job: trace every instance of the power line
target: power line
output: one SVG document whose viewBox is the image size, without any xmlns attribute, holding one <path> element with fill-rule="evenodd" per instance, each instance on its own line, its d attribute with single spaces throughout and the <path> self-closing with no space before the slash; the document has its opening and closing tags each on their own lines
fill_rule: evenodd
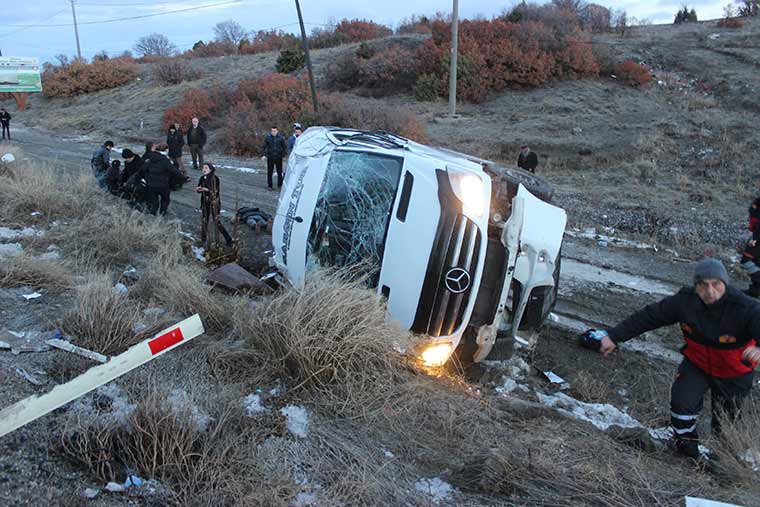
<svg viewBox="0 0 760 507">
<path fill-rule="evenodd" d="M 19 29 L 8 32 L 4 34 L 0 34 L 0 39 L 7 37 L 20 32 L 26 29 L 27 28 L 19 28 Z M 59 11 L 52 15 L 40 21 L 44 22 L 54 18 L 55 17 L 64 12 L 68 10 L 65 8 L 60 11 Z"/>
<path fill-rule="evenodd" d="M 158 13 L 135 16 L 94 21 L 79 22 L 80 25 L 105 24 L 153 17 L 165 15 L 192 11 L 227 5 L 238 4 L 242 2 L 242 0 L 231 0 L 228 1 L 186 8 Z M 42 24 L 26 25 L 5 25 L 7 26 L 17 28 L 43 28 L 66 27 L 73 26 L 73 23 L 67 23 L 63 24 L 50 24 L 46 25 Z"/>
</svg>

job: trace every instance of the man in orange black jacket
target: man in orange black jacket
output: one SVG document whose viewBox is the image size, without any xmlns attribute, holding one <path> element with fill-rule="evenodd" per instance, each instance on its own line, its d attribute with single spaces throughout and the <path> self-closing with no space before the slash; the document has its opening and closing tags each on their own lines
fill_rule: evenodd
<svg viewBox="0 0 760 507">
<path fill-rule="evenodd" d="M 671 421 L 677 451 L 691 458 L 699 458 L 697 419 L 703 407 L 703 396 L 709 388 L 712 399 L 712 431 L 719 436 L 721 432 L 721 417 L 735 418 L 752 386 L 754 366 L 760 362 L 760 351 L 755 340 L 760 340 L 760 303 L 729 285 L 726 269 L 720 261 L 707 257 L 695 264 L 694 287 L 680 289 L 678 293 L 641 309 L 608 331 L 595 331 L 601 341 L 599 351 L 606 356 L 616 348 L 618 344 L 648 331 L 679 322 L 684 336 L 683 359 L 671 389 Z"/>
<path fill-rule="evenodd" d="M 749 209 L 749 224 L 748 228 L 752 233 L 752 237 L 748 242 L 742 252 L 741 263 L 742 268 L 749 274 L 751 281 L 750 286 L 746 292 L 749 295 L 756 298 L 760 297 L 760 266 L 757 265 L 760 260 L 760 196 L 754 200 Z"/>
</svg>

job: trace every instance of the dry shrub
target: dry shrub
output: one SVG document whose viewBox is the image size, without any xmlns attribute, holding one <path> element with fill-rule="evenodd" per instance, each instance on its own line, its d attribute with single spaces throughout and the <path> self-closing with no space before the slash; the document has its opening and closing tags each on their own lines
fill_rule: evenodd
<svg viewBox="0 0 760 507">
<path fill-rule="evenodd" d="M 630 86 L 637 87 L 641 87 L 650 83 L 653 79 L 652 75 L 645 66 L 632 60 L 627 60 L 615 66 L 614 70 L 619 79 Z"/>
<path fill-rule="evenodd" d="M 69 268 L 59 261 L 38 259 L 26 253 L 8 258 L 3 258 L 0 263 L 0 287 L 30 286 L 39 289 L 43 288 L 49 291 L 61 291 L 72 287 L 74 282 L 72 273 Z"/>
<path fill-rule="evenodd" d="M 343 271 L 314 273 L 301 291 L 292 289 L 283 291 L 251 313 L 240 313 L 234 328 L 234 336 L 244 339 L 251 349 L 262 352 L 269 363 L 299 386 L 329 402 L 338 413 L 355 409 L 370 401 L 376 402 L 390 384 L 398 378 L 401 364 L 393 351 L 394 345 L 401 345 L 408 340 L 407 334 L 386 319 L 386 311 L 373 292 L 362 287 L 362 282 L 350 281 L 351 273 Z"/>
<path fill-rule="evenodd" d="M 181 256 L 182 252 L 176 223 L 172 224 L 163 219 L 140 213 L 119 202 L 109 202 L 100 197 L 95 203 L 91 212 L 87 217 L 62 227 L 51 229 L 48 235 L 50 239 L 63 245 L 63 249 L 76 257 L 90 260 L 89 264 L 106 268 L 114 267 L 124 269 L 128 264 L 139 265 L 158 262 L 176 262 Z"/>
<path fill-rule="evenodd" d="M 154 83 L 159 86 L 173 85 L 188 81 L 198 80 L 202 76 L 202 72 L 194 68 L 187 60 L 180 58 L 165 58 L 155 63 L 152 69 L 152 74 Z"/>
<path fill-rule="evenodd" d="M 489 20 L 465 20 L 459 25 L 458 94 L 462 99 L 477 102 L 484 100 L 490 93 L 500 91 L 510 86 L 539 86 L 554 78 L 576 78 L 598 75 L 599 68 L 589 44 L 576 33 L 568 32 L 564 23 L 552 24 L 543 21 L 531 21 L 518 24 L 500 19 Z M 450 23 L 439 20 L 432 23 L 433 35 L 417 49 L 418 75 L 426 74 L 438 78 L 438 88 L 443 96 L 448 95 L 448 70 L 450 58 Z"/>
<path fill-rule="evenodd" d="M 239 54 L 255 54 L 272 51 L 296 48 L 300 46 L 299 40 L 295 35 L 281 31 L 273 28 L 273 30 L 262 30 L 258 31 L 249 39 L 245 39 L 240 43 L 239 50 Z"/>
<path fill-rule="evenodd" d="M 74 307 L 64 316 L 63 327 L 65 333 L 74 336 L 77 344 L 83 347 L 108 355 L 119 353 L 140 340 L 133 331 L 133 326 L 140 316 L 140 311 L 136 304 L 126 296 L 114 290 L 113 283 L 108 275 L 92 275 L 84 285 L 77 287 Z"/>
<path fill-rule="evenodd" d="M 573 390 L 577 395 L 576 397 L 582 401 L 590 403 L 603 403 L 609 401 L 610 388 L 606 383 L 599 380 L 585 370 L 580 370 L 573 380 L 572 384 Z"/>
<path fill-rule="evenodd" d="M 186 92 L 177 106 L 165 110 L 162 117 L 164 130 L 171 124 L 178 122 L 182 125 L 190 125 L 192 118 L 196 117 L 203 121 L 210 119 L 219 111 L 223 103 L 215 101 L 213 96 L 203 89 L 191 89 Z"/>
<path fill-rule="evenodd" d="M 132 58 L 121 57 L 107 60 L 96 60 L 89 64 L 79 60 L 60 66 L 48 66 L 42 74 L 43 88 L 46 97 L 69 97 L 122 86 L 136 79 L 139 73 L 139 67 Z"/>
<path fill-rule="evenodd" d="M 723 420 L 721 437 L 713 446 L 718 458 L 718 467 L 727 477 L 731 477 L 737 484 L 751 494 L 760 495 L 760 482 L 758 482 L 758 471 L 760 467 L 760 436 L 757 431 L 757 423 L 760 418 L 760 400 L 747 400 L 742 410 L 740 418 L 734 421 L 726 420 L 726 414 L 719 415 Z"/>
<path fill-rule="evenodd" d="M 358 42 L 392 35 L 392 30 L 386 26 L 362 19 L 357 19 L 349 20 L 344 18 L 334 28 L 314 29 L 309 37 L 309 46 L 316 49 L 321 48 L 334 47 L 343 44 L 353 42 Z"/>
<path fill-rule="evenodd" d="M 158 306 L 180 316 L 188 316 L 199 313 L 208 331 L 217 331 L 227 328 L 246 302 L 245 298 L 228 296 L 212 290 L 211 286 L 205 283 L 206 271 L 198 267 L 165 260 L 155 259 L 142 275 L 132 291 L 133 296 L 141 299 L 151 306 Z"/>
<path fill-rule="evenodd" d="M 366 88 L 372 95 L 381 96 L 399 92 L 409 92 L 417 79 L 415 54 L 411 51 L 404 49 L 398 45 L 392 45 L 388 49 L 376 53 L 366 58 L 359 56 L 353 51 L 347 53 L 337 61 L 328 67 L 325 76 L 325 81 L 328 87 L 339 90 L 346 90 L 354 88 Z"/>
<path fill-rule="evenodd" d="M 5 220 L 23 223 L 28 219 L 30 213 L 36 211 L 42 212 L 44 218 L 51 220 L 84 217 L 91 212 L 93 202 L 99 194 L 95 180 L 89 172 L 83 171 L 62 174 L 53 168 L 42 164 L 22 163 L 15 168 L 12 178 L 3 178 L 0 187 L 0 214 Z"/>
<path fill-rule="evenodd" d="M 415 114 L 409 111 L 377 103 L 368 103 L 360 105 L 348 104 L 338 97 L 323 97 L 320 112 L 316 119 L 312 120 L 306 116 L 305 124 L 316 124 L 350 128 L 356 128 L 364 130 L 377 130 L 395 133 L 412 140 L 423 143 L 427 142 L 428 138 L 425 127 Z"/>
<path fill-rule="evenodd" d="M 235 48 L 234 46 L 223 42 L 211 41 L 207 42 L 199 41 L 193 45 L 192 49 L 187 51 L 182 55 L 191 58 L 204 58 L 217 57 L 234 54 Z"/>
<path fill-rule="evenodd" d="M 727 17 L 719 20 L 717 26 L 721 28 L 734 29 L 738 29 L 743 27 L 743 22 L 739 18 L 735 17 Z"/>
</svg>

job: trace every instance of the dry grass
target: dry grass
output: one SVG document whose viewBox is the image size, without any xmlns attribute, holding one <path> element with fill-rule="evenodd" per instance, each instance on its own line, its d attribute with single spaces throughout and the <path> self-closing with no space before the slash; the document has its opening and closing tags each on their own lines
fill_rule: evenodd
<svg viewBox="0 0 760 507">
<path fill-rule="evenodd" d="M 576 375 L 572 383 L 573 390 L 577 398 L 584 402 L 593 403 L 605 403 L 609 399 L 610 391 L 609 385 L 595 377 L 587 371 L 581 370 Z"/>
<path fill-rule="evenodd" d="M 70 268 L 60 261 L 39 259 L 24 252 L 19 255 L 3 259 L 0 263 L 0 287 L 32 286 L 36 289 L 45 289 L 51 291 L 62 291 L 70 288 L 75 284 Z"/>
<path fill-rule="evenodd" d="M 63 327 L 66 333 L 75 337 L 78 345 L 107 355 L 118 353 L 141 340 L 133 331 L 133 326 L 140 316 L 140 311 L 136 304 L 126 296 L 115 291 L 109 275 L 92 275 L 84 285 L 77 287 L 74 309 L 69 310 L 63 321 Z"/>
<path fill-rule="evenodd" d="M 240 313 L 233 335 L 246 341 L 250 348 L 263 354 L 281 372 L 302 388 L 330 402 L 339 413 L 362 406 L 365 402 L 382 398 L 381 392 L 398 378 L 401 367 L 400 359 L 393 351 L 394 344 L 402 346 L 410 339 L 399 327 L 387 321 L 385 309 L 374 293 L 362 287 L 361 281 L 349 281 L 351 274 L 344 272 L 322 272 L 310 278 L 302 291 L 286 290 L 275 296 L 252 313 Z"/>
<path fill-rule="evenodd" d="M 754 399 L 746 401 L 739 419 L 735 421 L 725 421 L 722 426 L 722 436 L 713 446 L 718 459 L 718 467 L 724 475 L 731 478 L 737 485 L 748 493 L 760 496 L 760 482 L 758 482 L 758 475 L 760 468 L 760 436 L 757 430 L 757 424 L 760 419 L 760 401 Z"/>
<path fill-rule="evenodd" d="M 49 166 L 36 163 L 21 163 L 13 172 L 11 177 L 4 177 L 0 186 L 0 214 L 6 222 L 25 223 L 31 212 L 40 211 L 47 220 L 79 218 L 91 216 L 93 205 L 99 193 L 93 177 L 88 172 L 62 173 Z"/>
</svg>

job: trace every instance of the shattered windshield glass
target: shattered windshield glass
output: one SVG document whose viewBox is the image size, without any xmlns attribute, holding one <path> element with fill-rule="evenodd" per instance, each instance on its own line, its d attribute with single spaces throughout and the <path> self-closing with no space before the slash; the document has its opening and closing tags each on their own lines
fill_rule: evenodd
<svg viewBox="0 0 760 507">
<path fill-rule="evenodd" d="M 322 266 L 340 267 L 358 265 L 362 273 L 368 276 L 369 286 L 376 287 L 378 283 L 386 232 L 400 178 L 403 159 L 364 152 L 335 151 L 331 156 L 316 206 L 310 230 L 308 260 Z"/>
</svg>

